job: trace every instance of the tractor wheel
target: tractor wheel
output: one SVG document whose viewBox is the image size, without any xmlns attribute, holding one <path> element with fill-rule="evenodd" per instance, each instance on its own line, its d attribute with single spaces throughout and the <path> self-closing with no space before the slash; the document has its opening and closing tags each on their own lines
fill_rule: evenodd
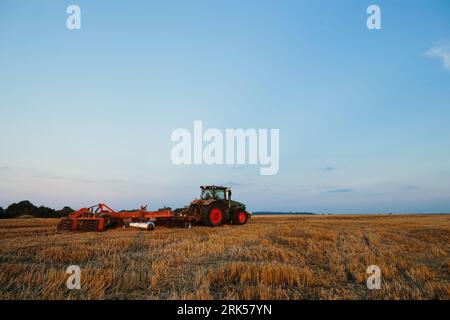
<svg viewBox="0 0 450 320">
<path fill-rule="evenodd" d="M 234 213 L 233 218 L 233 224 L 240 225 L 246 224 L 247 222 L 247 215 L 245 211 L 238 211 Z"/>
<path fill-rule="evenodd" d="M 218 226 L 223 224 L 225 220 L 225 212 L 224 208 L 220 204 L 214 203 L 209 206 L 203 210 L 202 217 L 202 223 L 207 226 Z"/>
<path fill-rule="evenodd" d="M 104 220 L 104 227 L 105 229 L 109 228 L 112 224 L 113 222 L 112 218 L 109 214 L 105 214 L 101 216 Z"/>
</svg>

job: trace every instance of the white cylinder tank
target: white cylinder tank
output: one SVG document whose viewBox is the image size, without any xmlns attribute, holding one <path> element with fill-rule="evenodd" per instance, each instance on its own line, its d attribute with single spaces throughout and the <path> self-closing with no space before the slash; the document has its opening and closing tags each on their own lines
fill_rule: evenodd
<svg viewBox="0 0 450 320">
<path fill-rule="evenodd" d="M 155 228 L 155 224 L 152 222 L 130 222 L 129 226 L 132 227 L 137 228 L 144 229 L 148 231 L 154 230 Z"/>
</svg>

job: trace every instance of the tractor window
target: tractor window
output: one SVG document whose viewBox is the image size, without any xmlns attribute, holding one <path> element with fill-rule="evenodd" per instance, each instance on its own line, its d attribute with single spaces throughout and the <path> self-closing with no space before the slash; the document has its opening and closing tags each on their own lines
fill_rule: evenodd
<svg viewBox="0 0 450 320">
<path fill-rule="evenodd" d="M 205 190 L 207 189 L 203 190 L 202 190 L 200 198 L 203 200 L 208 200 L 213 198 L 212 191 L 210 190 Z"/>
<path fill-rule="evenodd" d="M 215 198 L 219 200 L 225 200 L 225 191 L 223 190 L 216 190 Z"/>
</svg>

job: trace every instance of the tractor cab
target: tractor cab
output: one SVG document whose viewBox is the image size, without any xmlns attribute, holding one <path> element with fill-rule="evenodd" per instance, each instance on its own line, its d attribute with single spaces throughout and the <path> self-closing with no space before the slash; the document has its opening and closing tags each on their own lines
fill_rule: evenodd
<svg viewBox="0 0 450 320">
<path fill-rule="evenodd" d="M 212 200 L 210 199 L 226 201 L 231 199 L 231 191 L 230 189 L 226 187 L 216 186 L 201 186 L 201 192 L 200 199 L 203 200 Z"/>
</svg>

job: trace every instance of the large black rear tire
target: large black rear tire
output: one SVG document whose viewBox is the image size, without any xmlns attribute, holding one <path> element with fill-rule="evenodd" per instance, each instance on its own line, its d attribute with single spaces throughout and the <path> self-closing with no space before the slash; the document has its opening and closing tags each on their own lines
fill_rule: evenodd
<svg viewBox="0 0 450 320">
<path fill-rule="evenodd" d="M 206 226 L 218 226 L 222 225 L 225 222 L 226 218 L 226 214 L 225 209 L 222 204 L 217 203 L 213 203 L 208 206 L 202 210 L 202 224 Z"/>
</svg>

